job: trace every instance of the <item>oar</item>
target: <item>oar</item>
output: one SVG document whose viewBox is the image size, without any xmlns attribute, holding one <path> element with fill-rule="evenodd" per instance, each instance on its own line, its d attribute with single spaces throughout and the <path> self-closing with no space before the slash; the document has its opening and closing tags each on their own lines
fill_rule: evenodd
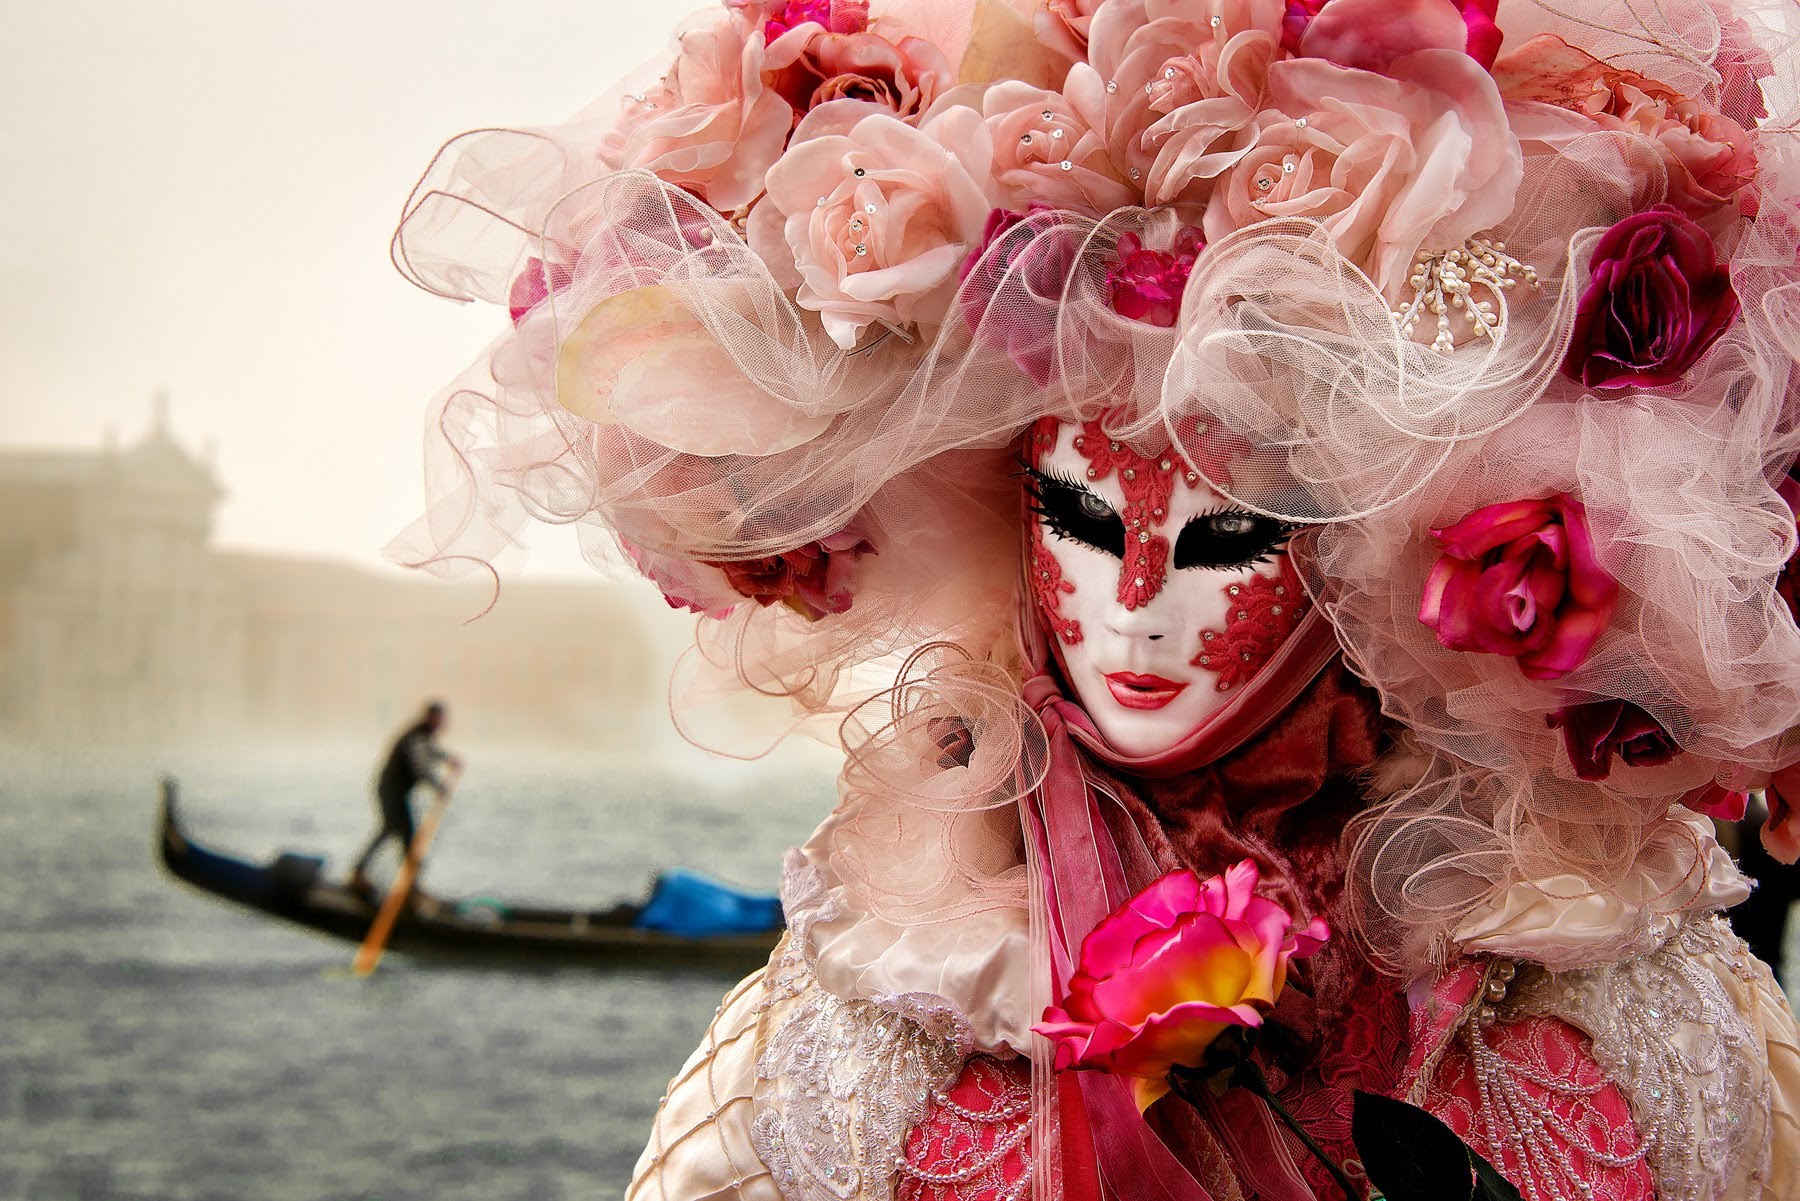
<svg viewBox="0 0 1800 1201">
<path fill-rule="evenodd" d="M 413 890 L 419 871 L 449 801 L 460 770 L 460 764 L 449 766 L 443 784 L 423 818 L 402 863 L 399 871 L 353 960 L 352 971 L 357 977 L 366 977 L 374 971 L 381 959 L 400 912 Z"/>
</svg>

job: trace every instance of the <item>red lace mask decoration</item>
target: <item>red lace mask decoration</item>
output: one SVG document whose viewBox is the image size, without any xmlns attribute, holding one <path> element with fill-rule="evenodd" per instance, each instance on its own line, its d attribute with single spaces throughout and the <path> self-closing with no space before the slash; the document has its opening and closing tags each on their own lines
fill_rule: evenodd
<svg viewBox="0 0 1800 1201">
<path fill-rule="evenodd" d="M 1298 626 L 1310 606 L 1290 559 L 1284 555 L 1279 561 L 1280 573 L 1275 578 L 1258 573 L 1224 586 L 1232 603 L 1223 628 L 1202 629 L 1200 650 L 1190 663 L 1218 673 L 1217 691 L 1225 692 L 1253 677 Z"/>
</svg>

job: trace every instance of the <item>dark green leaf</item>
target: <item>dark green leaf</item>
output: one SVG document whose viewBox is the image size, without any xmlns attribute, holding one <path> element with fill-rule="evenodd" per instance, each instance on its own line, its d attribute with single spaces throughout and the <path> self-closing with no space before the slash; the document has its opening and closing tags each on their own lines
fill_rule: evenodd
<svg viewBox="0 0 1800 1201">
<path fill-rule="evenodd" d="M 1509 1181 L 1490 1163 L 1478 1154 L 1470 1151 L 1476 1169 L 1476 1201 L 1522 1201 L 1520 1190 Z"/>
<path fill-rule="evenodd" d="M 1389 1201 L 1520 1201 L 1520 1194 L 1440 1120 L 1414 1105 L 1358 1090 L 1355 1096 L 1352 1136 L 1371 1184 Z"/>
</svg>

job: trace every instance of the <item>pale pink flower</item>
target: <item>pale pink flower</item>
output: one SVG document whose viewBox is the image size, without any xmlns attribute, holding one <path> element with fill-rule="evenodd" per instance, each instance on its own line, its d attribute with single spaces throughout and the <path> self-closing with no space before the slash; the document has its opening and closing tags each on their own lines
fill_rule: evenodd
<svg viewBox="0 0 1800 1201">
<path fill-rule="evenodd" d="M 871 31 L 839 33 L 809 22 L 784 34 L 768 45 L 764 74 L 766 85 L 783 96 L 797 114 L 804 115 L 820 105 L 841 99 L 864 100 L 902 117 L 913 118 L 926 110 L 955 79 L 949 63 L 936 47 L 922 38 L 906 37 L 895 43 Z"/>
<path fill-rule="evenodd" d="M 1269 66 L 1285 54 L 1280 47 L 1285 0 L 1106 0 L 1095 10 L 1089 30 L 1089 63 L 1072 66 L 1064 91 L 1099 88 L 1104 96 L 1101 127 L 1110 155 L 1127 180 L 1144 190 L 1147 205 L 1204 202 L 1216 176 L 1232 162 L 1230 135 L 1245 127 L 1264 100 Z"/>
<path fill-rule="evenodd" d="M 1078 86 L 1058 94 L 1018 80 L 1008 80 L 989 87 L 982 97 L 983 112 L 994 146 L 993 176 L 1003 204 L 1021 210 L 1034 203 L 1099 216 L 1136 202 L 1138 195 L 1110 160 L 1098 126 L 1103 116 L 1103 90 Z"/>
<path fill-rule="evenodd" d="M 1284 988 L 1290 962 L 1316 953 L 1330 935 L 1322 917 L 1297 930 L 1293 916 L 1274 901 L 1254 895 L 1260 872 L 1248 858 L 1223 874 L 1201 881 L 1192 871 L 1178 870 L 1162 876 L 1096 926 L 1083 941 L 1078 964 L 1060 1006 L 1050 1006 L 1034 1030 L 1055 1043 L 1056 1070 L 1089 1069 L 1130 1077 L 1141 1109 L 1168 1091 L 1167 1075 L 1174 1066 L 1199 1066 L 1209 1045 L 1229 1026 L 1259 1027 Z"/>
<path fill-rule="evenodd" d="M 1668 170 L 1668 202 L 1694 218 L 1702 218 L 1728 205 L 1755 177 L 1757 163 L 1747 135 L 1740 125 L 1700 102 L 1685 97 L 1634 72 L 1611 66 L 1547 33 L 1534 38 L 1495 64 L 1494 75 L 1507 99 L 1540 101 L 1574 111 L 1591 119 L 1601 129 L 1638 135 L 1656 148 Z"/>
<path fill-rule="evenodd" d="M 656 87 L 626 98 L 619 125 L 602 153 L 607 165 L 615 169 L 641 168 L 691 192 L 722 213 L 745 207 L 761 192 L 763 176 L 780 155 L 793 123 L 793 112 L 780 95 L 764 87 L 765 42 L 753 13 L 723 10 L 713 24 L 683 34 L 674 64 Z"/>
<path fill-rule="evenodd" d="M 1033 17 L 1034 30 L 1039 41 L 1074 62 L 1083 60 L 1087 57 L 1089 27 L 1095 12 L 1102 0 L 1046 0 L 1045 4 Z"/>
<path fill-rule="evenodd" d="M 980 241 L 993 202 L 991 139 L 979 112 L 954 105 L 917 129 L 871 106 L 840 102 L 812 114 L 819 121 L 803 123 L 789 149 L 767 174 L 768 197 L 751 213 L 749 244 L 785 285 L 797 287 L 797 303 L 819 313 L 824 330 L 841 348 L 852 348 L 868 325 L 885 321 L 899 325 L 941 322 L 954 296 L 959 266 Z"/>
<path fill-rule="evenodd" d="M 1503 220 L 1511 211 L 1523 171 L 1523 159 L 1492 78 L 1464 52 L 1421 51 L 1397 60 L 1383 76 L 1311 58 L 1285 60 L 1268 69 L 1270 102 L 1239 139 L 1243 149 L 1219 181 L 1205 212 L 1204 229 L 1209 242 L 1271 217 L 1304 217 L 1322 223 L 1342 255 L 1366 271 L 1383 292 L 1393 298 L 1404 284 L 1417 251 L 1454 247 Z"/>
</svg>

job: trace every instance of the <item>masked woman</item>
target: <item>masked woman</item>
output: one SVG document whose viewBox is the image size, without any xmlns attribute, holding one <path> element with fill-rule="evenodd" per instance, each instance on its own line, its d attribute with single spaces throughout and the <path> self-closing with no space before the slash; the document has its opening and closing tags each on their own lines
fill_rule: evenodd
<svg viewBox="0 0 1800 1201">
<path fill-rule="evenodd" d="M 786 866 L 787 936 L 768 967 L 735 989 L 662 1104 L 631 1197 L 1362 1199 L 1381 1174 L 1352 1125 L 1360 1091 L 1432 1113 L 1528 1198 L 1783 1198 L 1796 1188 L 1800 1043 L 1786 1001 L 1716 914 L 1749 891 L 1706 819 L 1731 812 L 1800 758 L 1800 639 L 1784 580 L 1797 540 L 1784 482 L 1794 458 L 1800 174 L 1778 68 L 1793 14 L 1714 4 L 1457 5 L 1450 0 L 734 1 L 694 18 L 670 58 L 559 128 L 467 135 L 433 162 L 396 237 L 397 262 L 426 288 L 508 304 L 514 326 L 437 404 L 439 496 L 398 555 L 437 570 L 492 558 L 528 515 L 585 523 L 701 622 L 694 663 L 842 725 L 841 802 Z"/>
</svg>

